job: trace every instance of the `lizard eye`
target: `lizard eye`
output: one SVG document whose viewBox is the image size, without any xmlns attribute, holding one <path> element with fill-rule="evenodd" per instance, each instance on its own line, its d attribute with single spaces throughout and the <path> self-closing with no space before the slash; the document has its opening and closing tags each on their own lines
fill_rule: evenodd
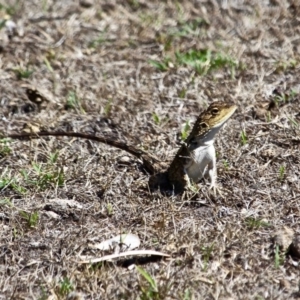
<svg viewBox="0 0 300 300">
<path fill-rule="evenodd" d="M 211 111 L 211 112 L 213 115 L 217 115 L 219 113 L 219 109 L 217 108 L 213 108 Z"/>
</svg>

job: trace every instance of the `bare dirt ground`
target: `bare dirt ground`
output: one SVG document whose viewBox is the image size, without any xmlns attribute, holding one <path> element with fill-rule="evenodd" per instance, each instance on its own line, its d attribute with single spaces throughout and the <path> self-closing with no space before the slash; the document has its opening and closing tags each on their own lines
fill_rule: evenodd
<svg viewBox="0 0 300 300">
<path fill-rule="evenodd" d="M 239 109 L 218 136 L 216 143 L 218 158 L 218 184 L 225 198 L 212 196 L 204 182 L 197 193 L 180 196 L 163 195 L 159 192 L 150 193 L 147 187 L 148 175 L 142 168 L 139 160 L 127 153 L 103 144 L 77 139 L 51 137 L 28 141 L 1 139 L 0 148 L 0 299 L 127 299 L 299 299 L 299 255 L 300 189 L 299 131 L 300 117 L 300 1 L 149 1 L 139 0 L 91 1 L 16 0 L 0 2 L 0 130 L 2 134 L 39 129 L 71 130 L 111 136 L 132 143 L 168 162 L 176 152 L 186 122 L 192 122 L 213 100 L 233 101 Z M 115 236 L 121 233 L 135 233 L 141 240 L 140 249 L 158 250 L 171 255 L 168 259 L 151 257 L 132 260 L 123 259 L 97 264 L 80 264 L 81 256 L 99 257 L 113 252 L 90 249 L 89 245 Z M 133 262 L 142 269 L 127 267 Z"/>
</svg>

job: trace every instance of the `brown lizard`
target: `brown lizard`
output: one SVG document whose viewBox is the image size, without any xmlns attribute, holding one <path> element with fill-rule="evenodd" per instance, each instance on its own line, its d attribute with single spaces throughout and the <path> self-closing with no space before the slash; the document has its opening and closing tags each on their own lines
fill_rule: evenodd
<svg viewBox="0 0 300 300">
<path fill-rule="evenodd" d="M 133 155 L 142 160 L 144 167 L 151 175 L 149 182 L 150 187 L 156 187 L 160 186 L 163 188 L 172 187 L 175 191 L 179 192 L 189 186 L 191 181 L 197 183 L 204 177 L 210 177 L 211 183 L 211 187 L 216 188 L 216 180 L 217 176 L 216 169 L 216 160 L 215 149 L 213 144 L 215 136 L 228 119 L 232 116 L 237 107 L 235 105 L 223 102 L 214 102 L 206 110 L 201 113 L 188 137 L 179 150 L 166 172 L 161 173 L 165 164 L 161 162 L 155 157 L 140 149 L 133 145 L 129 145 L 124 142 L 110 138 L 88 134 L 73 132 L 43 131 L 32 133 L 9 134 L 3 137 L 16 139 L 33 138 L 38 138 L 41 136 L 65 136 L 82 138 L 96 141 L 107 144 L 128 152 Z"/>
<path fill-rule="evenodd" d="M 174 189 L 179 191 L 191 185 L 191 181 L 197 183 L 203 178 L 210 178 L 210 186 L 216 193 L 216 181 L 217 177 L 216 160 L 216 155 L 214 145 L 214 139 L 216 135 L 222 127 L 229 119 L 238 107 L 230 103 L 218 102 L 214 102 L 203 112 L 199 116 L 190 134 L 177 153 L 167 171 L 168 178 Z"/>
</svg>

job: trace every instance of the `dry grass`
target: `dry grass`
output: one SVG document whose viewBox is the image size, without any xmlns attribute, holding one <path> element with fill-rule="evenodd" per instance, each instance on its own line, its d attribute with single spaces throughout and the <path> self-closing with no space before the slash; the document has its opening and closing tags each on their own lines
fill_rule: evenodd
<svg viewBox="0 0 300 300">
<path fill-rule="evenodd" d="M 30 141 L 0 141 L 1 213 L 0 299 L 64 299 L 74 290 L 87 299 L 288 299 L 299 297 L 299 259 L 277 249 L 273 236 L 285 227 L 299 234 L 300 168 L 299 154 L 300 60 L 300 7 L 298 1 L 118 1 L 71 1 L 26 1 L 6 1 L 0 8 L 0 47 L 1 132 L 21 132 L 25 126 L 101 133 L 127 140 L 165 160 L 169 160 L 176 151 L 182 127 L 187 120 L 194 121 L 201 110 L 214 100 L 233 100 L 240 108 L 217 138 L 219 186 L 224 189 L 225 199 L 211 197 L 206 186 L 202 184 L 200 192 L 184 199 L 149 193 L 147 187 L 148 175 L 143 172 L 137 159 L 117 149 L 89 141 L 63 138 L 48 138 Z M 128 269 L 129 260 L 87 266 L 78 264 L 80 255 L 102 256 L 101 251 L 89 250 L 86 244 L 130 232 L 140 236 L 142 249 L 154 249 L 171 254 L 171 259 L 144 259 L 134 261 L 150 274 L 155 284 L 146 279 L 136 268 Z M 45 95 L 40 101 L 25 94 L 27 85 L 32 85 Z M 63 207 L 54 203 L 54 199 L 75 200 L 73 207 Z M 16 28 L 9 31 L 10 24 L 1 21 L 8 17 L 15 22 Z M 198 62 L 206 59 L 204 66 Z"/>
</svg>

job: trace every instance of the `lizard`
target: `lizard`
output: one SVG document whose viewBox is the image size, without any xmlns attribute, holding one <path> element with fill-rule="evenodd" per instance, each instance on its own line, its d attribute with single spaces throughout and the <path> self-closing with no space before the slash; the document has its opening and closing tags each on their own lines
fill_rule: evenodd
<svg viewBox="0 0 300 300">
<path fill-rule="evenodd" d="M 32 133 L 9 134 L 1 138 L 23 139 L 38 138 L 42 136 L 64 136 L 82 138 L 97 141 L 123 150 L 142 160 L 143 165 L 150 175 L 149 184 L 150 188 L 156 188 L 160 185 L 163 189 L 172 187 L 176 192 L 180 192 L 191 185 L 191 181 L 197 183 L 203 178 L 209 177 L 211 182 L 210 187 L 216 189 L 216 181 L 217 177 L 216 166 L 216 157 L 214 145 L 213 145 L 215 136 L 226 122 L 233 114 L 237 107 L 232 104 L 224 102 L 213 102 L 207 109 L 200 114 L 195 123 L 191 132 L 186 140 L 179 149 L 175 157 L 166 171 L 162 172 L 163 168 L 165 167 L 165 163 L 161 162 L 154 156 L 140 149 L 133 145 L 107 137 L 75 132 L 53 131 L 43 131 Z"/>
<path fill-rule="evenodd" d="M 216 182 L 217 177 L 216 156 L 214 145 L 214 140 L 216 135 L 222 127 L 229 119 L 238 107 L 234 104 L 221 102 L 214 102 L 203 112 L 199 116 L 194 125 L 192 130 L 184 143 L 183 143 L 169 167 L 167 171 L 168 180 L 174 189 L 179 191 L 191 186 L 191 182 L 198 183 L 203 178 L 210 177 L 210 188 L 213 188 L 215 194 L 217 189 Z"/>
</svg>

